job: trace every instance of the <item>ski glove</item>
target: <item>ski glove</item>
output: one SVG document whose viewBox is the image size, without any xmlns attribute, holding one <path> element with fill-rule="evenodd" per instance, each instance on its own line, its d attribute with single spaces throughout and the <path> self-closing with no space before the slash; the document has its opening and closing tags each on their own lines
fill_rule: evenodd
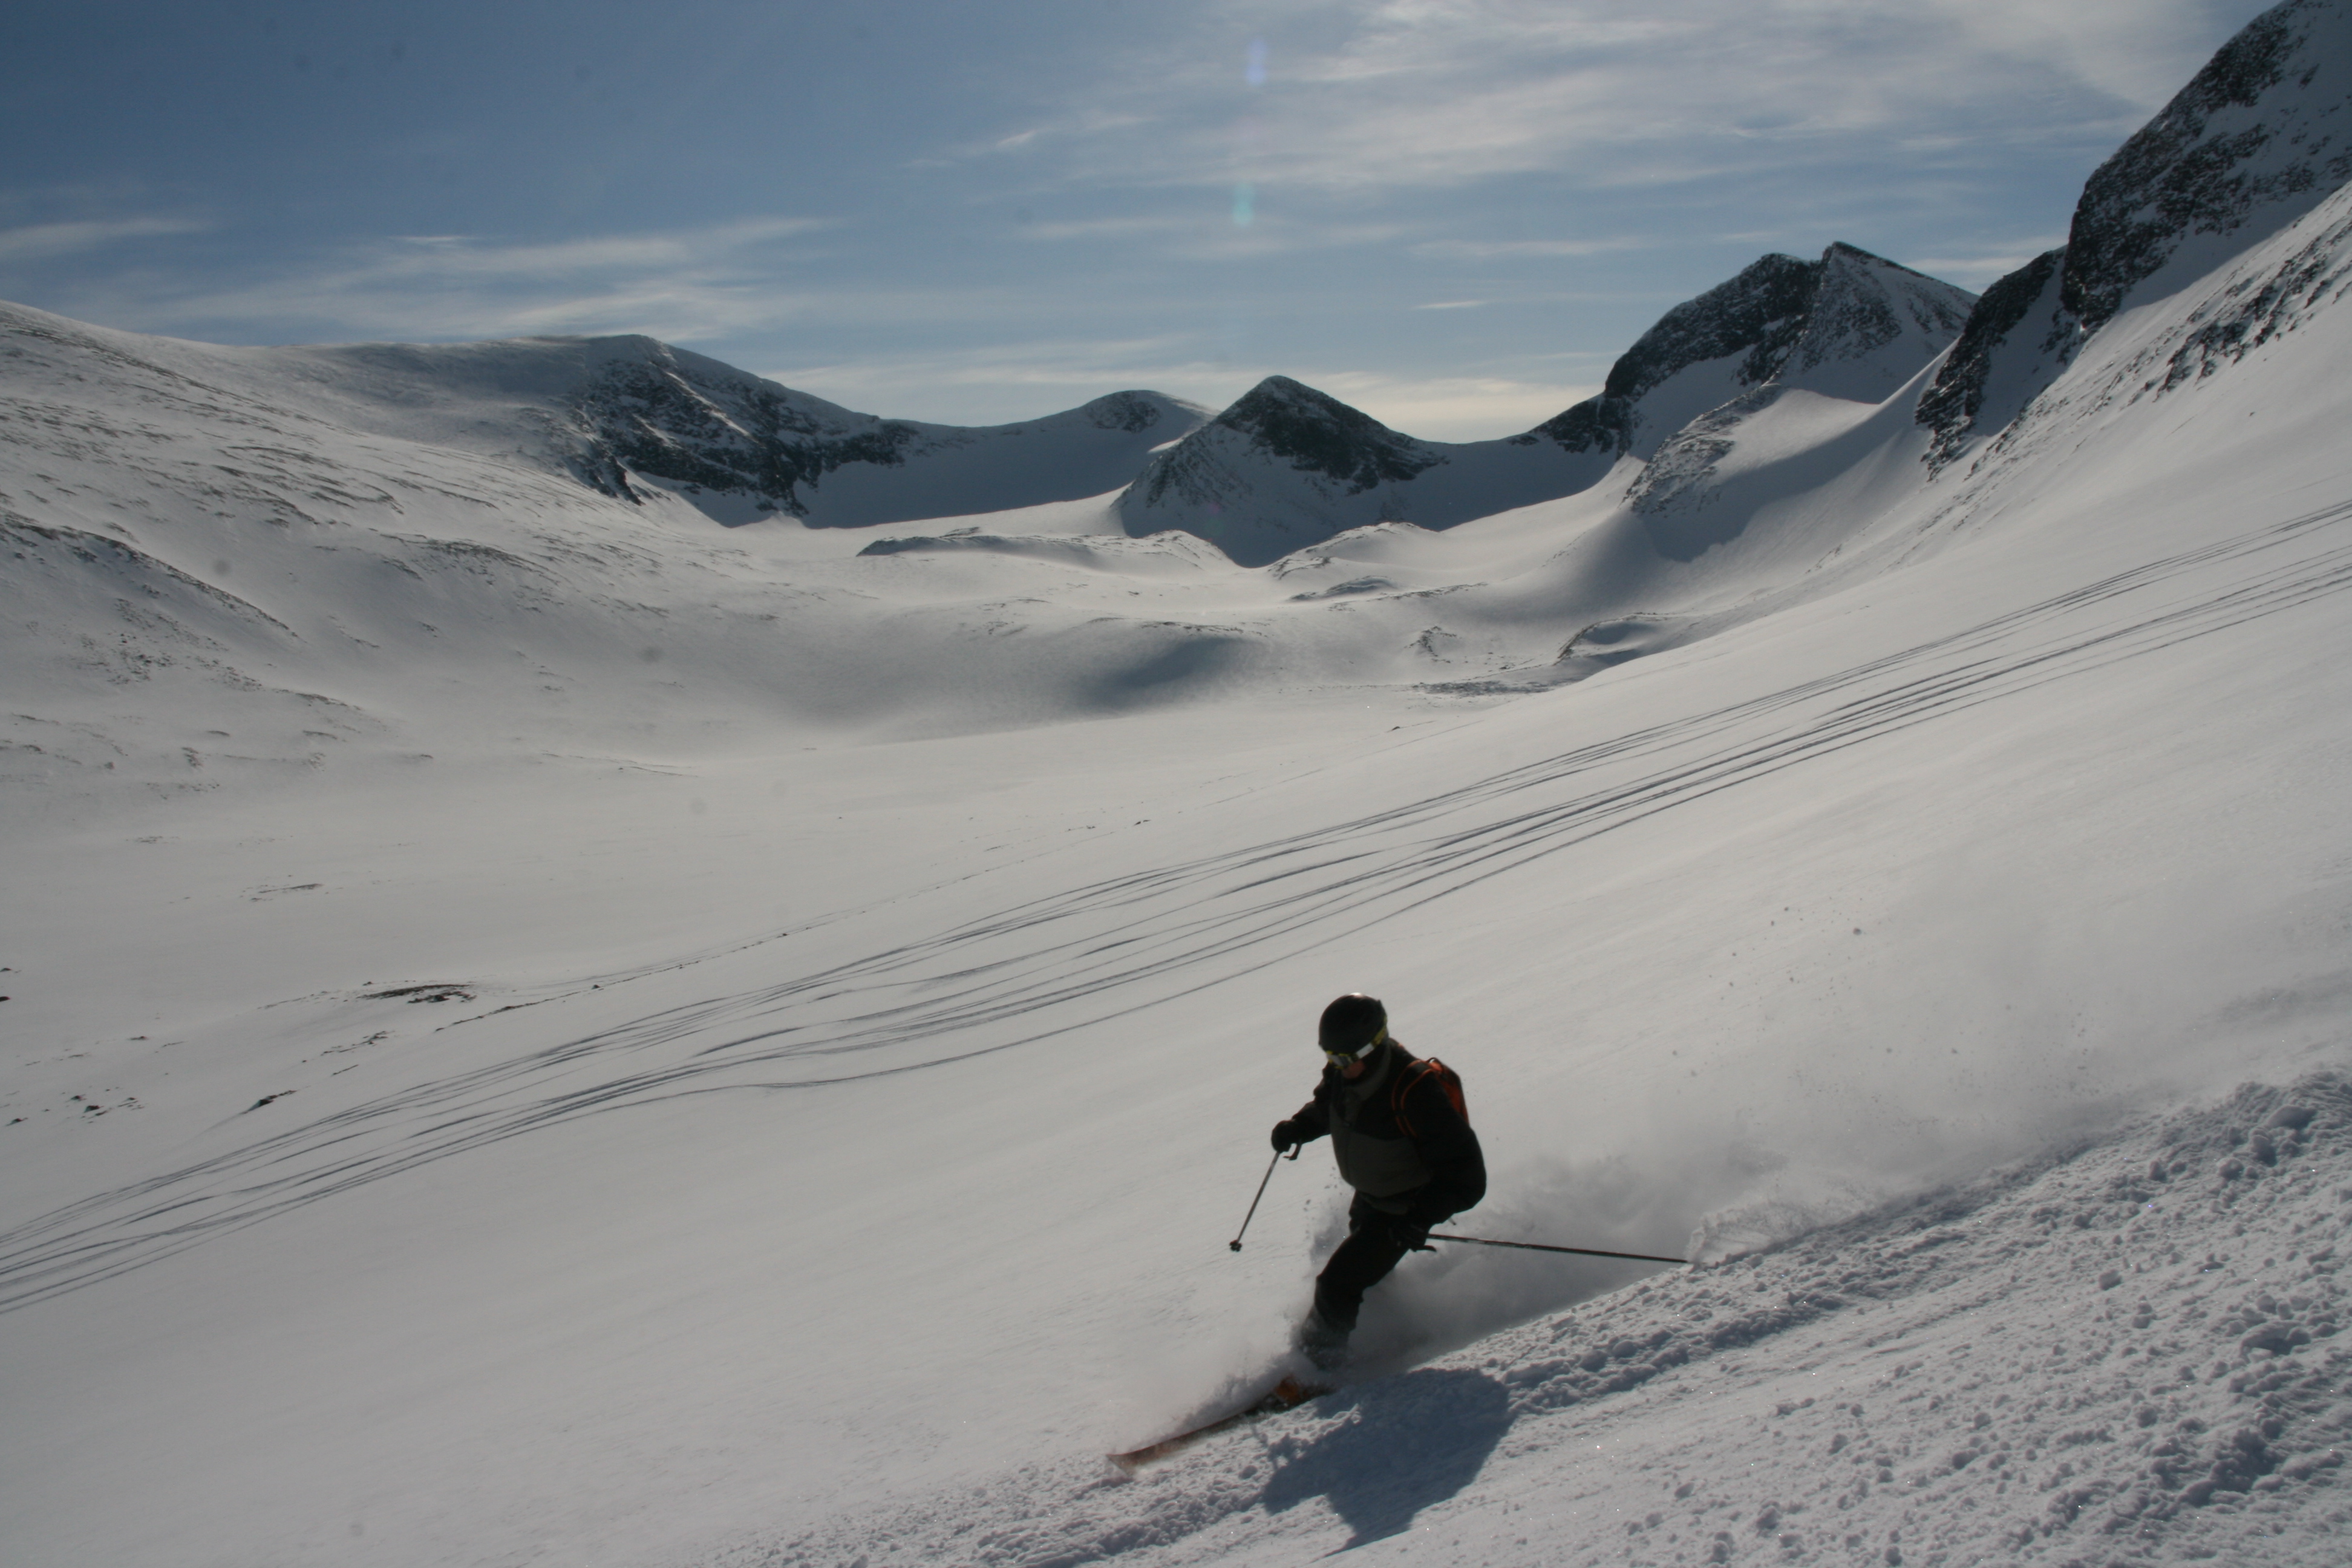
<svg viewBox="0 0 2352 1568">
<path fill-rule="evenodd" d="M 1274 1150 L 1277 1154 L 1288 1152 L 1292 1148 L 1306 1142 L 1294 1120 L 1286 1119 L 1276 1123 L 1271 1131 L 1271 1142 Z"/>
</svg>

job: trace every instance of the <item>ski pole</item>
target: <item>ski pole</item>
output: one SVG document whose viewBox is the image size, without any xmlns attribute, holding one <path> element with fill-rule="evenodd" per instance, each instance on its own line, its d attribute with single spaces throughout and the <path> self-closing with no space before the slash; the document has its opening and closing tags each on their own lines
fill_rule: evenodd
<svg viewBox="0 0 2352 1568">
<path fill-rule="evenodd" d="M 1465 1236 L 1432 1232 L 1427 1238 L 1433 1241 L 1448 1241 L 1494 1247 L 1633 1260 L 1687 1265 L 1688 1259 L 1586 1248 L 1478 1238 Z"/>
<path fill-rule="evenodd" d="M 1283 1151 L 1277 1151 L 1268 1167 L 1236 1237 L 1229 1244 L 1230 1251 L 1238 1252 L 1243 1248 L 1242 1239 L 1268 1184 L 1276 1163 L 1285 1157 Z M 1300 1146 L 1294 1145 L 1287 1153 L 1294 1162 L 1297 1158 Z"/>
</svg>

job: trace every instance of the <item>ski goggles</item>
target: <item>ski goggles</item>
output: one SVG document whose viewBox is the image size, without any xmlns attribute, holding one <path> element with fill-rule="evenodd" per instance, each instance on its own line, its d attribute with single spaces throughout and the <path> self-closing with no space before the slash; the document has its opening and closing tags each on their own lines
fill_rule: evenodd
<svg viewBox="0 0 2352 1568">
<path fill-rule="evenodd" d="M 1348 1065 L 1361 1061 L 1389 1039 L 1384 1026 L 1375 1032 L 1374 1036 L 1360 1047 L 1353 1051 L 1337 1051 L 1327 1049 L 1323 1053 L 1331 1066 L 1343 1068 Z"/>
</svg>

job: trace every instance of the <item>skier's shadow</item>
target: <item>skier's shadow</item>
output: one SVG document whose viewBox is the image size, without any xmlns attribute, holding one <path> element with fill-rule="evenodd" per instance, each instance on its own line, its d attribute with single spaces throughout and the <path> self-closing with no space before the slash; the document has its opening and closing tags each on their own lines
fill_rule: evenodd
<svg viewBox="0 0 2352 1568">
<path fill-rule="evenodd" d="M 1507 1394 L 1500 1383 L 1474 1371 L 1424 1369 L 1334 1395 L 1321 1408 L 1344 1410 L 1351 1401 L 1357 1417 L 1308 1444 L 1274 1444 L 1277 1468 L 1257 1500 L 1276 1514 L 1312 1498 L 1325 1498 L 1353 1531 L 1342 1551 L 1405 1531 L 1421 1510 L 1454 1495 L 1474 1479 L 1511 1424 Z"/>
</svg>

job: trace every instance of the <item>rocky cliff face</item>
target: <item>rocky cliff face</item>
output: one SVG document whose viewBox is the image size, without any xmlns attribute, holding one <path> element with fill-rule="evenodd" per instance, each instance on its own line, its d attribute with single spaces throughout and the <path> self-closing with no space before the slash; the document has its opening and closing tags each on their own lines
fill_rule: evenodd
<svg viewBox="0 0 2352 1568">
<path fill-rule="evenodd" d="M 1619 457 L 1632 450 L 1642 424 L 1640 404 L 1648 395 L 1689 368 L 1712 363 L 1731 363 L 1728 395 L 1767 379 L 1803 329 L 1807 311 L 1818 288 L 1821 266 L 1774 253 L 1760 258 L 1734 278 L 1669 311 L 1614 363 L 1600 396 L 1572 406 L 1518 439 L 1548 438 L 1572 451 L 1605 449 Z"/>
<path fill-rule="evenodd" d="M 2069 233 L 2063 302 L 2088 333 L 2115 316 L 2135 287 L 2157 274 L 2188 244 L 2203 235 L 2230 240 L 2231 249 L 2294 217 L 2352 175 L 2352 30 L 2342 0 L 2291 0 L 2257 18 L 2222 47 L 2156 119 L 2127 141 L 2087 182 Z"/>
<path fill-rule="evenodd" d="M 917 426 L 856 414 L 645 339 L 639 354 L 611 359 L 593 373 L 576 398 L 581 476 L 607 493 L 632 498 L 627 472 L 751 498 L 762 509 L 804 517 L 808 510 L 804 490 L 813 490 L 825 474 L 849 462 L 902 466 L 907 449 L 921 438 Z"/>
<path fill-rule="evenodd" d="M 2306 214 L 2352 178 L 2352 6 L 2344 0 L 2289 0 L 2257 17 L 2222 48 L 2172 100 L 2091 176 L 2075 210 L 2064 248 L 2043 255 L 1988 289 L 1917 415 L 1935 434 L 1927 459 L 1932 470 L 1951 463 L 1978 437 L 1998 434 L 2072 361 L 2084 340 L 2136 302 L 2160 297 Z M 2259 330 L 2259 323 L 2236 330 L 2238 342 Z"/>
<path fill-rule="evenodd" d="M 1268 377 L 1222 413 L 1187 444 L 1153 463 L 1135 483 L 1139 499 L 1147 509 L 1172 501 L 1213 505 L 1235 494 L 1231 479 L 1213 459 L 1217 450 L 1241 445 L 1264 461 L 1282 464 L 1335 496 L 1350 497 L 1412 479 L 1446 459 L 1440 447 L 1397 433 L 1359 410 L 1288 377 Z"/>
<path fill-rule="evenodd" d="M 1817 261 L 1768 254 L 1730 280 L 1667 312 L 1613 365 L 1601 396 L 1573 406 L 1517 440 L 1551 440 L 1567 449 L 1648 458 L 1693 418 L 1766 385 L 1803 385 L 1829 395 L 1877 402 L 1954 340 L 1975 300 L 1968 292 L 1844 244 L 1832 244 Z"/>
<path fill-rule="evenodd" d="M 2047 327 L 2057 327 L 2052 313 L 2066 250 L 2062 247 L 2041 255 L 2022 268 L 2000 279 L 1984 292 L 1938 375 L 1922 397 L 1916 417 L 1938 434 L 1936 453 L 1947 457 L 1981 422 L 1998 427 L 2017 411 L 2010 406 L 1997 422 L 1983 419 L 1998 356 L 2028 317 L 2039 317 Z M 2061 331 L 2040 346 L 2044 356 L 2056 354 L 2071 339 L 2071 332 Z"/>
<path fill-rule="evenodd" d="M 1975 294 L 1853 247 L 1833 243 L 1818 262 L 1819 277 L 1801 332 L 1769 372 L 1769 380 L 1782 385 L 1874 404 L 1885 400 L 1958 337 L 1976 303 Z"/>
<path fill-rule="evenodd" d="M 1792 336 L 1785 329 L 1747 353 L 1735 368 L 1738 381 L 1763 373 L 1733 396 L 1697 414 L 1657 443 L 1626 496 L 1632 510 L 1651 516 L 1716 504 L 1729 474 L 1750 464 L 1734 455 L 1765 427 L 1754 422 L 1795 392 L 1873 408 L 1885 403 L 1955 341 L 1970 313 L 1974 295 L 1851 247 L 1833 244 L 1814 267 L 1813 282 Z M 1653 531 L 1653 543 L 1671 556 L 1684 559 L 1736 531 L 1737 520 L 1727 515 L 1715 531 Z"/>
<path fill-rule="evenodd" d="M 1121 392 L 1042 420 L 987 428 L 939 426 L 862 415 L 648 339 L 626 340 L 635 352 L 608 356 L 582 386 L 572 405 L 575 472 L 606 493 L 628 497 L 630 473 L 747 500 L 761 511 L 785 513 L 816 526 L 847 526 L 1002 510 L 1103 493 L 1122 484 L 1157 447 L 1194 429 L 1207 411 L 1150 392 Z"/>
</svg>

